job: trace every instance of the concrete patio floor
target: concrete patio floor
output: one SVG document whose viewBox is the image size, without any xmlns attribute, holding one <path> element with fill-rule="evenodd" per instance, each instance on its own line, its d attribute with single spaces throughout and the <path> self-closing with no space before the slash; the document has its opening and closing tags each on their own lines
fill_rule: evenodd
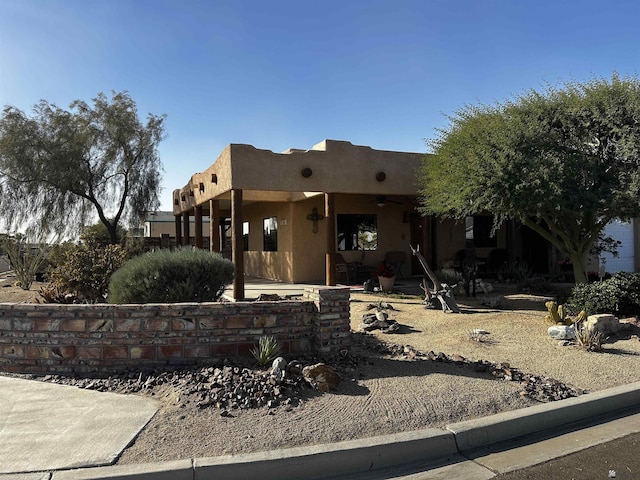
<svg viewBox="0 0 640 480">
<path fill-rule="evenodd" d="M 296 298 L 302 296 L 305 288 L 312 287 L 325 286 L 321 283 L 289 283 L 254 277 L 249 276 L 245 276 L 245 301 L 252 301 L 257 299 L 260 294 L 276 294 L 282 298 Z M 396 280 L 394 290 L 402 293 L 418 295 L 423 294 L 419 287 L 422 276 L 408 276 Z M 348 285 L 338 284 L 339 287 L 349 287 L 352 292 L 363 292 L 363 287 L 361 284 L 357 285 Z M 225 291 L 223 296 L 228 300 L 233 301 L 233 295 L 231 284 Z"/>
</svg>

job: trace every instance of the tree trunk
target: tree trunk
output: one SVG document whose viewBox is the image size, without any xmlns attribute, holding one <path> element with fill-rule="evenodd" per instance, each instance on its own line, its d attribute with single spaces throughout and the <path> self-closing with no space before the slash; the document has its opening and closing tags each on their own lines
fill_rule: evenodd
<svg viewBox="0 0 640 480">
<path fill-rule="evenodd" d="M 110 243 L 114 245 L 118 244 L 119 240 L 117 234 L 117 230 L 116 225 L 112 224 L 109 222 L 104 222 L 104 224 L 109 234 L 110 239 Z"/>
<path fill-rule="evenodd" d="M 574 280 L 576 284 L 581 283 L 587 283 L 587 277 L 584 266 L 584 255 L 581 254 L 571 255 L 570 261 L 571 259 L 573 266 Z"/>
</svg>

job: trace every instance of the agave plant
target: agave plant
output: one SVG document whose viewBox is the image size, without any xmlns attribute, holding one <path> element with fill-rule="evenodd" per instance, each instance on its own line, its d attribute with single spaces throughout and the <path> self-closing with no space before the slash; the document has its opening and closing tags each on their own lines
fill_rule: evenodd
<svg viewBox="0 0 640 480">
<path fill-rule="evenodd" d="M 261 336 L 258 345 L 250 350 L 259 365 L 263 368 L 270 364 L 273 360 L 279 356 L 281 350 L 281 346 L 275 337 L 271 336 Z"/>
<path fill-rule="evenodd" d="M 604 335 L 593 328 L 589 328 L 582 322 L 577 324 L 575 329 L 576 341 L 580 347 L 590 352 L 597 352 L 602 351 L 602 344 L 604 340 Z"/>
</svg>

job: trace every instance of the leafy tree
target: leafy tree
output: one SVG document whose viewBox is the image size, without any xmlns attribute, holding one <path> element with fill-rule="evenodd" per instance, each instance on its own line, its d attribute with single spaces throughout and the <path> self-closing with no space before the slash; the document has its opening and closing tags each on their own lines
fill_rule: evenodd
<svg viewBox="0 0 640 480">
<path fill-rule="evenodd" d="M 517 219 L 556 246 L 573 264 L 576 282 L 586 282 L 584 259 L 607 223 L 616 218 L 625 220 L 640 214 L 640 81 L 635 77 L 620 78 L 615 72 L 610 80 L 595 78 L 585 83 L 566 82 L 560 89 L 549 85 L 541 92 L 532 90 L 510 101 L 493 105 L 466 105 L 449 118 L 450 124 L 429 142 L 434 155 L 426 156 L 420 176 L 422 209 L 424 213 L 459 219 L 482 212 L 494 213 L 496 229 L 505 219 Z"/>
<path fill-rule="evenodd" d="M 118 227 L 121 223 L 132 223 L 142 218 L 146 211 L 157 208 L 162 168 L 157 148 L 164 135 L 164 116 L 149 115 L 145 125 L 138 118 L 136 105 L 127 92 L 113 93 L 111 100 L 101 93 L 93 100 L 93 107 L 80 100 L 75 100 L 67 111 L 43 100 L 34 106 L 32 117 L 12 106 L 5 107 L 0 118 L 0 208 L 9 226 L 36 225 L 42 232 L 77 233 L 93 217 L 97 216 L 108 232 L 111 244 L 117 242 Z"/>
<path fill-rule="evenodd" d="M 112 243 L 110 234 L 104 223 L 99 222 L 94 224 L 83 227 L 80 236 L 80 240 L 93 240 L 102 243 Z M 116 229 L 116 234 L 118 241 L 122 241 L 126 236 L 128 232 L 124 227 L 118 225 Z"/>
</svg>

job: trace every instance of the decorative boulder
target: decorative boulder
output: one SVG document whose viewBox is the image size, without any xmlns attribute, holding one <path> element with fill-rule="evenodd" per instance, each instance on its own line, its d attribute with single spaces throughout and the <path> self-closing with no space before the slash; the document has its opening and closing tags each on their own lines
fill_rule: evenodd
<svg viewBox="0 0 640 480">
<path fill-rule="evenodd" d="M 282 357 L 277 357 L 273 362 L 271 372 L 271 377 L 276 383 L 280 383 L 285 380 L 286 375 L 287 361 Z"/>
<path fill-rule="evenodd" d="M 599 332 L 606 336 L 618 332 L 621 328 L 620 322 L 614 315 L 608 314 L 589 315 L 585 323 L 585 328 Z"/>
<path fill-rule="evenodd" d="M 548 328 L 548 332 L 552 339 L 557 340 L 572 340 L 576 338 L 575 331 L 575 327 L 572 325 L 555 325 Z"/>
<path fill-rule="evenodd" d="M 336 371 L 324 363 L 319 363 L 314 365 L 305 367 L 302 372 L 304 378 L 308 382 L 318 391 L 325 392 L 336 389 L 339 383 L 340 378 Z"/>
</svg>

